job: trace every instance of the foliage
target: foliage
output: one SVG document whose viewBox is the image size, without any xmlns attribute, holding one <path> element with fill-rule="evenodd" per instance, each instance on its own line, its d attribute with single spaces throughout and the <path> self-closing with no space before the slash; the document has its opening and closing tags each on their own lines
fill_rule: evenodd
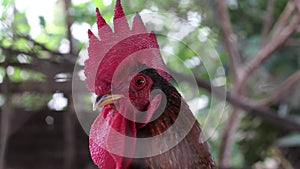
<svg viewBox="0 0 300 169">
<path fill-rule="evenodd" d="M 54 92 L 62 92 L 69 100 L 71 96 L 71 76 L 75 62 L 85 57 L 81 55 L 87 46 L 87 28 L 95 28 L 95 7 L 99 8 L 105 19 L 111 22 L 115 3 L 107 4 L 100 0 L 93 0 L 76 4 L 74 0 L 68 7 L 68 12 L 64 9 L 67 4 L 67 0 L 60 0 L 54 1 L 54 7 L 49 15 L 38 15 L 33 18 L 28 17 L 29 11 L 16 8 L 17 3 L 21 1 L 3 0 L 0 5 L 0 70 L 1 102 L 7 98 L 12 98 L 12 107 L 28 111 L 43 111 L 48 108 L 48 104 Z M 164 24 L 161 30 L 156 31 L 158 40 L 162 49 L 171 48 L 175 55 L 185 63 L 190 64 L 195 62 L 195 56 L 199 55 L 205 57 L 212 51 L 216 49 L 223 64 L 222 70 L 214 60 L 205 66 L 200 59 L 199 64 L 190 66 L 191 70 L 200 78 L 209 81 L 210 76 L 209 71 L 213 74 L 218 74 L 218 70 L 225 72 L 226 78 L 225 82 L 231 92 L 232 88 L 232 73 L 229 67 L 228 55 L 223 46 L 215 11 L 214 3 L 208 0 L 168 1 L 161 1 L 157 0 L 149 1 L 123 0 L 126 15 L 145 10 L 162 13 L 170 13 L 188 21 L 188 13 L 192 13 L 201 15 L 201 21 L 189 35 L 181 39 L 184 43 L 175 42 L 158 33 L 165 32 L 176 33 L 176 29 L 169 24 Z M 277 146 L 277 142 L 284 143 L 284 146 L 289 147 L 289 143 L 299 143 L 299 135 L 286 134 L 281 130 L 254 117 L 246 115 L 242 121 L 236 136 L 231 164 L 235 166 L 252 166 L 269 158 L 276 158 L 270 151 Z M 253 100 L 259 100 L 268 96 L 278 89 L 282 81 L 300 68 L 299 32 L 296 32 L 285 44 L 274 53 L 250 79 L 246 93 Z M 263 18 L 268 4 L 267 1 L 256 0 L 238 1 L 233 0 L 234 4 L 228 6 L 233 29 L 238 42 L 238 49 L 244 62 L 253 57 L 261 47 L 262 40 Z M 300 109 L 298 102 L 300 98 L 299 85 L 295 90 L 269 108 L 276 111 L 285 106 L 282 110 L 284 115 L 291 115 L 300 119 L 299 113 Z M 221 144 L 223 124 L 222 122 L 210 141 L 216 158 Z M 199 97 L 203 96 L 208 99 L 207 105 L 198 111 L 197 117 L 202 124 L 204 120 L 202 115 L 208 111 L 212 96 L 206 91 L 199 89 Z M 181 62 L 173 57 L 166 57 L 167 63 L 170 68 L 181 73 L 188 73 L 187 69 L 181 69 Z M 274 21 L 278 19 L 289 0 L 275 1 L 273 17 Z M 186 93 L 187 98 L 193 95 L 192 90 L 183 83 L 182 88 Z M 82 109 L 89 109 L 90 96 L 83 96 L 86 105 Z M 61 73 L 68 75 L 62 77 L 62 82 L 58 82 L 56 78 Z M 29 19 L 35 19 L 39 25 L 31 25 Z M 207 33 L 207 40 L 201 41 L 201 34 Z M 225 107 L 225 116 L 231 108 Z M 5 106 L 10 102 L 6 100 L 1 106 Z M 173 23 L 171 17 L 165 23 Z M 14 114 L 23 112 L 11 112 Z M 286 151 L 294 151 L 290 149 Z"/>
</svg>

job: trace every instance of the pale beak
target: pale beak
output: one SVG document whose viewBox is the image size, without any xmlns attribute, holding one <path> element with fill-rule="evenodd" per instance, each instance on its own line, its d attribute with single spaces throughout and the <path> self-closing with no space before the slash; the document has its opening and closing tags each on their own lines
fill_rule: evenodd
<svg viewBox="0 0 300 169">
<path fill-rule="evenodd" d="M 108 95 L 98 96 L 97 98 L 93 105 L 93 111 L 95 111 L 97 109 L 106 105 L 114 103 L 114 102 L 123 97 L 125 96 L 118 94 L 106 94 Z"/>
</svg>

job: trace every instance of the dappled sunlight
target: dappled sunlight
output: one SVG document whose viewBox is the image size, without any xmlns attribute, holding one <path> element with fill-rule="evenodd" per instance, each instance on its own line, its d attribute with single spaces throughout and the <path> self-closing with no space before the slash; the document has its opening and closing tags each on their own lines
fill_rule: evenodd
<svg viewBox="0 0 300 169">
<path fill-rule="evenodd" d="M 48 102 L 48 106 L 49 108 L 57 111 L 62 111 L 65 107 L 66 109 L 66 107 L 68 103 L 68 99 L 63 96 L 63 93 L 54 93 L 52 99 Z"/>
<path fill-rule="evenodd" d="M 213 157 L 220 166 L 227 168 L 253 168 L 260 169 L 299 168 L 300 136 L 300 121 L 299 111 L 300 89 L 299 82 L 300 78 L 299 33 L 300 17 L 299 8 L 294 1 L 283 0 L 279 1 L 273 0 L 264 1 L 256 0 L 239 1 L 235 0 L 219 1 L 195 0 L 164 1 L 158 0 L 145 1 L 133 0 L 121 0 L 131 30 L 134 17 L 138 11 L 148 32 L 154 32 L 159 45 L 158 49 L 168 72 L 173 78 L 170 82 L 184 98 L 193 114 L 199 122 L 204 136 L 209 143 Z M 95 169 L 89 150 L 88 134 L 92 124 L 97 116 L 101 115 L 103 108 L 93 110 L 96 98 L 101 99 L 86 87 L 87 74 L 84 70 L 85 64 L 90 55 L 108 48 L 98 44 L 95 51 L 88 49 L 89 39 L 88 28 L 95 34 L 96 40 L 101 40 L 99 36 L 95 9 L 98 8 L 103 18 L 111 28 L 115 27 L 113 16 L 116 0 L 1 0 L 0 5 L 0 148 L 0 168 L 19 169 L 55 168 L 70 169 Z M 135 56 L 140 59 L 149 57 L 150 51 Z M 106 77 L 108 71 L 102 71 L 100 77 Z M 120 70 L 120 77 L 126 73 L 129 61 L 125 71 Z M 116 37 L 112 36 L 106 39 L 106 44 Z M 138 47 L 138 40 L 130 42 Z M 115 60 L 108 63 L 108 67 L 114 64 Z M 90 64 L 96 68 L 98 64 Z M 168 76 L 162 72 L 162 76 Z"/>
</svg>

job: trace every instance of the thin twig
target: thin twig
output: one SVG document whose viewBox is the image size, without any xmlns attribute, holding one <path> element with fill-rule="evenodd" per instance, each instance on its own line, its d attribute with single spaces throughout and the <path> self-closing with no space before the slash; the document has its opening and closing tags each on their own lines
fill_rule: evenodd
<svg viewBox="0 0 300 169">
<path fill-rule="evenodd" d="M 71 4 L 71 0 L 63 0 L 64 4 L 65 11 L 66 13 L 65 12 L 66 19 L 65 17 L 65 22 L 67 29 L 67 39 L 69 40 L 70 44 L 69 43 L 70 48 L 70 52 L 68 53 L 72 54 L 75 54 L 75 48 L 72 34 L 71 29 L 72 24 L 73 20 L 72 22 L 72 17 L 70 8 Z"/>
<path fill-rule="evenodd" d="M 285 8 L 281 14 L 279 18 L 274 25 L 271 32 L 271 37 L 277 36 L 280 32 L 285 26 L 286 25 L 287 25 L 288 20 L 290 17 L 295 8 L 295 5 L 293 1 L 288 1 L 288 2 L 285 7 Z"/>
<path fill-rule="evenodd" d="M 74 54 L 75 50 L 72 51 L 72 53 L 62 53 L 58 51 L 50 49 L 48 47 L 47 48 L 45 44 L 38 42 L 30 37 L 26 35 L 16 35 L 16 37 L 21 38 L 23 38 L 29 41 L 30 42 L 32 42 L 34 46 L 32 49 L 28 49 L 28 51 L 32 51 L 37 53 L 35 49 L 34 51 L 34 47 L 39 47 L 40 49 L 49 53 L 53 56 L 61 56 L 56 58 L 58 58 L 62 57 L 62 59 L 66 60 L 71 63 L 75 63 L 75 60 L 76 58 L 72 56 L 76 56 L 79 54 Z M 72 46 L 72 44 L 70 44 L 70 49 Z M 79 53 L 78 51 L 77 53 Z"/>
<path fill-rule="evenodd" d="M 230 67 L 230 69 L 233 73 L 233 78 L 236 82 L 239 78 L 239 71 L 240 57 L 236 48 L 235 47 L 235 40 L 233 35 L 234 35 L 232 30 L 228 12 L 227 10 L 226 1 L 224 0 L 217 0 L 216 3 L 218 9 L 219 19 L 225 47 L 229 55 Z"/>
<path fill-rule="evenodd" d="M 240 85 L 239 87 L 241 76 L 240 57 L 236 48 L 235 41 L 234 37 L 232 36 L 234 35 L 232 30 L 229 16 L 227 8 L 226 1 L 222 0 L 217 0 L 216 4 L 218 9 L 219 18 L 223 40 L 225 44 L 225 47 L 229 55 L 230 69 L 232 71 L 233 79 L 233 89 L 234 87 L 233 94 L 238 97 L 240 96 Z M 235 129 L 238 124 L 239 115 L 238 113 L 239 109 L 237 107 L 233 107 L 233 112 L 232 112 L 226 127 L 225 127 L 221 149 L 219 155 L 219 165 L 222 166 L 228 166 L 230 155 L 231 148 L 233 140 L 233 136 Z"/>
<path fill-rule="evenodd" d="M 223 167 L 229 166 L 229 164 L 231 156 L 231 152 L 234 140 L 234 134 L 238 126 L 240 117 L 240 110 L 236 108 L 238 107 L 233 107 L 233 110 L 230 116 L 225 125 L 223 134 L 222 138 L 222 142 L 221 147 L 219 153 L 219 164 L 222 168 Z"/>
<path fill-rule="evenodd" d="M 280 162 L 281 166 L 285 169 L 294 169 L 293 165 L 289 162 L 279 149 L 280 148 L 273 147 L 271 150 L 272 156 L 278 157 L 277 158 Z"/>
<path fill-rule="evenodd" d="M 34 59 L 38 60 L 40 62 L 44 62 L 46 61 L 47 63 L 60 64 L 65 63 L 61 61 L 66 61 L 66 63 L 70 64 L 74 64 L 76 62 L 75 57 L 69 57 L 72 55 L 68 54 L 66 54 L 64 55 L 68 57 L 61 57 L 63 58 L 58 57 L 54 58 L 52 57 L 45 59 L 43 59 L 39 57 L 39 53 L 29 49 L 30 50 L 25 50 L 15 49 L 11 47 L 6 47 L 0 46 L 0 50 L 1 49 L 5 52 L 10 54 L 10 55 L 14 54 L 16 55 L 21 54 L 25 55 L 30 56 Z M 52 56 L 56 55 L 50 51 L 46 51 L 49 52 L 51 56 Z"/>
<path fill-rule="evenodd" d="M 213 87 L 213 91 L 215 92 L 211 93 L 221 99 L 226 98 L 226 101 L 232 105 L 232 106 L 237 107 L 243 110 L 251 115 L 253 115 L 262 119 L 266 122 L 274 125 L 274 127 L 277 127 L 283 130 L 300 132 L 300 121 L 286 117 L 282 117 L 278 116 L 276 112 L 272 111 L 265 107 L 260 106 L 256 106 L 252 104 L 249 104 L 248 100 L 244 100 L 231 94 L 227 92 L 227 93 L 222 90 L 218 88 Z M 210 83 L 205 81 L 198 78 L 192 77 L 178 73 L 172 71 L 172 75 L 176 76 L 179 80 L 184 81 L 188 83 L 193 83 L 196 79 L 197 86 L 204 89 L 209 92 L 212 92 L 212 87 Z"/>
<path fill-rule="evenodd" d="M 27 51 L 11 48 L 13 47 L 6 47 L 0 46 L 0 50 L 1 48 L 5 53 L 9 53 L 10 55 L 14 55 L 23 54 L 29 56 L 30 56 L 34 59 L 38 60 L 40 62 L 47 61 L 49 63 L 57 64 L 57 60 L 56 62 L 53 58 L 49 59 L 42 59 L 39 57 L 37 53 L 31 51 Z"/>
<path fill-rule="evenodd" d="M 259 51 L 255 57 L 251 60 L 248 63 L 245 67 L 243 73 L 242 79 L 241 81 L 242 83 L 246 83 L 246 81 L 251 74 L 262 64 L 262 62 L 269 58 L 273 52 L 277 49 L 293 34 L 297 27 L 300 21 L 300 17 L 299 15 L 295 15 L 290 23 L 284 28 L 282 30 L 280 33 L 280 34 L 273 38 L 271 40 L 265 47 L 260 50 Z"/>
<path fill-rule="evenodd" d="M 295 6 L 296 4 L 297 13 L 300 14 L 300 0 L 294 0 Z"/>
<path fill-rule="evenodd" d="M 46 47 L 47 46 L 43 44 L 34 40 L 30 37 L 26 35 L 16 35 L 17 38 L 21 38 L 25 39 L 30 42 L 32 42 L 34 46 L 37 46 L 41 48 L 41 50 L 47 51 L 48 52 L 54 55 L 67 56 L 68 56 L 68 54 L 60 53 L 62 52 L 52 50 Z"/>
<path fill-rule="evenodd" d="M 269 0 L 267 4 L 267 8 L 266 12 L 264 16 L 263 23 L 262 35 L 261 36 L 262 38 L 261 43 L 261 47 L 263 47 L 266 43 L 268 39 L 268 34 L 270 30 L 271 25 L 273 21 L 273 16 L 275 4 L 275 0 Z"/>
<path fill-rule="evenodd" d="M 265 106 L 270 104 L 271 103 L 277 102 L 280 98 L 282 98 L 289 93 L 289 92 L 300 80 L 300 70 L 298 70 L 298 71 L 294 73 L 290 76 L 282 83 L 280 88 L 277 90 L 276 90 L 277 92 L 273 94 L 269 97 L 260 101 L 257 102 L 258 106 L 259 105 Z"/>
<path fill-rule="evenodd" d="M 247 80 L 250 75 L 260 66 L 262 62 L 268 58 L 275 50 L 287 40 L 296 29 L 299 22 L 299 16 L 295 15 L 293 19 L 288 26 L 284 27 L 286 20 L 282 20 L 283 15 L 277 24 L 276 30 L 280 31 L 280 34 L 273 37 L 271 39 L 266 46 L 262 47 L 254 58 L 241 70 L 239 76 L 242 78 L 236 83 L 234 83 L 234 89 L 233 94 L 234 98 L 242 99 L 243 98 Z M 237 107 L 233 107 L 233 112 L 232 112 L 228 122 L 224 131 L 224 134 L 222 142 L 222 149 L 220 152 L 220 166 L 228 166 L 228 161 L 227 156 L 231 157 L 230 156 L 231 147 L 233 143 L 233 136 L 237 128 L 238 124 L 240 120 L 239 115 Z M 287 11 L 291 10 L 290 9 L 289 3 L 288 4 L 286 10 Z M 284 14 L 284 16 L 290 16 L 288 15 Z M 276 117 L 275 120 L 273 121 L 277 121 Z"/>
</svg>

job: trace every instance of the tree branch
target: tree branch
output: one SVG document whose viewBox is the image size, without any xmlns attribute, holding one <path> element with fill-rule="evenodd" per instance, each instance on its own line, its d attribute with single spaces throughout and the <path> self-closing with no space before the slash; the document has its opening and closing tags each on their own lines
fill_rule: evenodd
<svg viewBox="0 0 300 169">
<path fill-rule="evenodd" d="M 287 21 L 291 14 L 294 9 L 291 2 L 289 2 L 277 23 L 275 25 L 275 31 L 271 31 L 273 32 L 278 31 L 278 33 L 276 32 L 275 36 L 271 36 L 271 40 L 264 46 L 258 51 L 257 55 L 240 70 L 238 76 L 238 81 L 234 80 L 232 98 L 234 99 L 243 100 L 246 87 L 246 82 L 249 76 L 261 65 L 263 61 L 270 57 L 272 53 L 290 37 L 292 33 L 296 30 L 300 20 L 300 17 L 297 15 L 295 15 L 290 23 L 285 27 Z M 220 162 L 219 161 L 220 166 L 228 166 L 228 155 L 230 158 L 230 153 L 233 142 L 233 136 L 236 130 L 237 126 L 239 122 L 239 113 L 238 106 L 235 105 L 233 108 L 233 111 L 226 126 L 224 130 L 224 134 L 219 158 Z M 266 116 L 264 120 L 268 121 L 271 123 L 276 121 L 280 123 L 279 119 L 276 117 L 272 117 L 270 116 L 269 120 Z M 272 11 L 273 6 L 268 6 L 269 14 L 267 13 L 266 19 L 270 19 Z M 258 116 L 262 115 L 265 116 L 272 115 L 265 112 L 261 112 L 257 114 Z M 227 8 L 223 6 L 223 8 L 219 8 L 218 7 L 219 11 L 224 10 L 226 11 Z M 247 111 L 246 107 L 239 107 Z M 247 102 L 243 102 L 250 106 L 251 104 Z M 269 5 L 275 4 L 269 1 Z M 217 2 L 225 4 L 225 1 L 221 2 Z M 220 23 L 222 23 L 224 19 L 221 19 Z M 270 28 L 265 28 L 265 32 Z M 227 99 L 231 99 L 229 94 Z M 259 110 L 252 113 L 259 112 Z M 228 22 L 228 23 L 230 27 L 230 22 Z M 260 109 L 260 107 L 254 107 Z M 226 38 L 224 41 L 226 42 Z"/>
<path fill-rule="evenodd" d="M 263 47 L 266 43 L 268 39 L 268 35 L 270 28 L 271 25 L 273 21 L 273 17 L 275 2 L 275 0 L 269 0 L 267 4 L 267 9 L 263 19 L 263 26 L 261 38 L 261 47 Z"/>
<path fill-rule="evenodd" d="M 239 70 L 238 70 L 240 62 L 240 57 L 236 48 L 235 47 L 235 41 L 230 22 L 229 15 L 227 10 L 226 1 L 222 0 L 217 0 L 216 3 L 218 10 L 219 18 L 221 29 L 222 34 L 225 47 L 229 55 L 230 66 L 230 70 L 233 72 L 233 76 L 234 80 L 235 81 L 239 79 Z"/>
<path fill-rule="evenodd" d="M 76 58 L 71 56 L 75 55 L 77 55 L 73 53 L 75 52 L 71 53 L 62 53 L 58 51 L 50 49 L 44 44 L 36 41 L 29 36 L 25 35 L 22 35 L 18 34 L 17 36 L 16 34 L 14 38 L 22 38 L 32 43 L 33 45 L 34 46 L 30 49 L 26 50 L 30 54 L 32 54 L 29 56 L 34 56 L 38 54 L 39 51 L 35 50 L 34 47 L 36 47 L 40 48 L 40 50 L 47 52 L 51 55 L 51 60 L 53 60 L 55 61 L 59 59 L 63 59 L 69 62 L 74 64 L 76 62 Z M 0 45 L 1 48 L 6 49 L 12 49 L 16 51 L 20 51 L 22 50 L 16 49 L 14 49 L 10 47 L 1 47 Z M 22 53 L 24 53 L 25 54 L 23 50 Z M 35 57 L 39 58 L 37 56 Z M 53 57 L 56 56 L 55 58 Z M 36 54 L 33 54 L 34 53 Z"/>
<path fill-rule="evenodd" d="M 277 102 L 279 99 L 287 95 L 292 88 L 300 81 L 300 70 L 298 70 L 298 71 L 294 73 L 290 76 L 282 83 L 280 88 L 276 90 L 277 92 L 272 95 L 271 96 L 267 98 L 257 102 L 256 104 L 258 105 L 265 106 L 270 104 L 271 103 Z"/>
<path fill-rule="evenodd" d="M 225 93 L 221 90 L 218 88 L 213 87 L 207 82 L 203 80 L 196 78 L 196 80 L 198 87 L 202 88 L 209 92 L 213 89 L 215 93 L 211 93 L 222 99 L 226 97 L 226 101 L 232 105 L 232 106 L 237 107 L 243 110 L 249 114 L 260 118 L 266 122 L 267 122 L 274 125 L 274 126 L 284 130 L 291 131 L 300 132 L 300 122 L 290 118 L 286 117 L 282 117 L 278 116 L 276 112 L 272 111 L 265 107 L 260 106 L 256 106 L 248 103 L 247 100 L 242 99 L 233 95 L 229 93 Z M 176 76 L 179 80 L 184 81 L 188 83 L 193 83 L 195 79 L 195 78 L 185 75 L 184 75 L 174 72 L 171 73 Z"/>
<path fill-rule="evenodd" d="M 278 35 L 271 39 L 271 40 L 265 47 L 260 50 L 259 51 L 255 57 L 251 60 L 248 63 L 245 67 L 243 73 L 242 79 L 241 81 L 242 83 L 246 83 L 247 78 L 261 65 L 263 61 L 270 57 L 273 52 L 289 38 L 296 29 L 300 21 L 300 19 L 299 15 L 295 15 L 290 23 L 284 28 L 282 30 Z"/>
<path fill-rule="evenodd" d="M 13 93 L 21 93 L 26 91 L 28 92 L 45 93 L 49 93 L 49 94 L 53 93 L 57 91 L 72 92 L 72 85 L 70 81 L 66 82 L 58 83 L 59 82 L 54 82 L 54 80 L 50 81 L 44 82 L 37 82 L 27 81 L 20 83 L 11 83 L 9 87 L 10 92 Z M 2 85 L 4 84 L 0 84 L 0 87 L 4 86 Z"/>
<path fill-rule="evenodd" d="M 10 127 L 11 123 L 10 118 L 12 108 L 11 105 L 11 95 L 9 89 L 10 84 L 9 79 L 6 74 L 6 76 L 4 78 L 3 85 L 2 83 L 1 90 L 2 90 L 5 97 L 5 103 L 2 107 L 1 114 L 1 123 L 0 136 L 1 134 L 0 141 L 0 168 L 6 168 L 5 163 L 6 163 L 5 158 L 7 144 L 10 134 Z"/>
<path fill-rule="evenodd" d="M 71 30 L 72 22 L 71 10 L 70 9 L 71 4 L 71 0 L 63 0 L 64 4 L 64 6 L 66 13 L 65 23 L 67 28 L 67 39 L 68 39 L 70 43 L 69 47 L 70 45 L 70 52 L 68 53 L 72 54 L 76 53 L 75 52 L 73 39 Z"/>
<path fill-rule="evenodd" d="M 240 117 L 240 110 L 236 108 L 238 107 L 233 107 L 233 108 L 232 112 L 226 124 L 225 125 L 223 134 L 222 138 L 222 142 L 221 147 L 219 153 L 219 165 L 222 167 L 228 166 L 230 161 L 231 156 L 231 152 L 233 145 L 232 143 L 234 142 L 234 134 L 238 126 L 238 124 Z"/>
<path fill-rule="evenodd" d="M 17 49 L 13 49 L 12 47 L 6 47 L 0 46 L 1 49 L 5 52 L 11 54 L 9 55 L 14 55 L 23 54 L 29 56 L 30 56 L 35 59 L 42 62 L 45 61 L 49 62 L 47 63 L 51 63 L 58 64 L 56 63 L 58 62 L 53 59 L 43 59 L 39 58 L 38 54 L 34 52 L 30 51 L 26 51 Z"/>
<path fill-rule="evenodd" d="M 253 169 L 253 167 L 220 167 L 217 169 Z"/>
<path fill-rule="evenodd" d="M 64 164 L 64 168 L 66 169 L 70 169 L 75 167 L 74 162 L 76 150 L 75 134 L 74 127 L 75 129 L 74 122 L 74 111 L 72 97 L 68 96 L 65 97 L 67 97 L 69 102 L 68 104 L 67 111 L 64 111 L 63 114 L 63 118 L 64 124 L 63 122 L 64 128 L 63 126 L 64 132 L 64 141 L 65 145 L 64 158 L 65 159 Z"/>
<path fill-rule="evenodd" d="M 286 4 L 285 8 L 281 14 L 279 18 L 273 27 L 272 31 L 271 32 L 271 37 L 277 36 L 287 23 L 289 18 L 290 18 L 291 15 L 295 8 L 295 6 L 294 2 L 290 1 L 288 1 L 287 6 Z"/>
<path fill-rule="evenodd" d="M 226 1 L 222 0 L 217 0 L 217 5 L 220 22 L 221 30 L 226 49 L 229 55 L 229 64 L 231 72 L 232 70 L 233 76 L 233 95 L 238 96 L 236 97 L 240 96 L 240 84 L 241 76 L 240 57 L 236 48 L 234 36 L 231 26 L 230 19 L 227 8 Z M 232 112 L 226 127 L 225 126 L 224 132 L 223 139 L 219 156 L 219 165 L 222 166 L 227 166 L 229 161 L 231 148 L 233 140 L 233 135 L 236 128 L 238 124 L 239 118 L 238 109 L 235 107 L 233 107 L 233 112 Z"/>
<path fill-rule="evenodd" d="M 67 56 L 67 54 L 61 53 L 57 51 L 52 50 L 45 46 L 45 45 L 34 40 L 30 37 L 26 35 L 16 35 L 17 38 L 21 38 L 25 39 L 30 42 L 32 42 L 34 46 L 37 46 L 41 48 L 41 50 L 47 51 L 48 52 L 54 55 L 65 56 Z"/>
<path fill-rule="evenodd" d="M 297 10 L 298 15 L 300 15 L 300 0 L 294 0 L 295 5 Z"/>
<path fill-rule="evenodd" d="M 43 74 L 49 79 L 53 80 L 55 75 L 59 73 L 68 73 L 72 74 L 74 66 L 74 64 L 67 63 L 55 64 L 40 64 L 40 62 L 38 63 L 25 64 L 19 63 L 13 62 L 15 63 L 8 63 L 9 66 L 18 67 L 23 69 L 41 73 Z M 6 67 L 5 66 L 5 64 L 1 64 L 0 62 L 0 66 Z"/>
</svg>

